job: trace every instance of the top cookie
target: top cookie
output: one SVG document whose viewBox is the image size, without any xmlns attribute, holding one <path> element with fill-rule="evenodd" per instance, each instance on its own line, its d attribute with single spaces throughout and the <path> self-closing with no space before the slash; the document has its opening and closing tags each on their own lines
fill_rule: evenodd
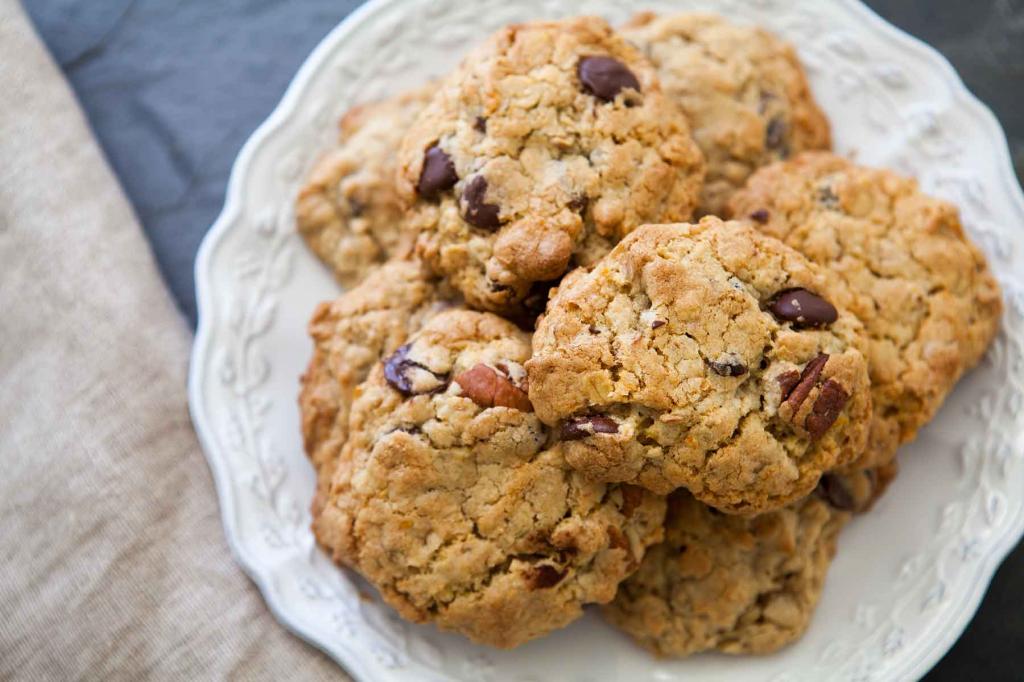
<svg viewBox="0 0 1024 682">
<path fill-rule="evenodd" d="M 931 419 L 962 373 L 978 362 L 997 331 L 1002 307 L 999 288 L 979 250 L 965 236 L 955 206 L 920 193 L 916 182 L 887 171 L 860 167 L 829 153 L 807 153 L 789 162 L 764 168 L 752 177 L 747 188 L 734 196 L 729 209 L 735 216 L 748 217 L 760 231 L 784 241 L 833 274 L 840 302 L 860 318 L 865 326 L 875 412 L 865 466 L 889 461 L 899 444 L 913 439 L 918 429 Z"/>
<path fill-rule="evenodd" d="M 430 621 L 496 647 L 512 647 L 564 625 L 581 615 L 583 603 L 611 601 L 619 582 L 636 568 L 648 545 L 660 540 L 665 500 L 637 488 L 594 483 L 567 467 L 558 445 L 549 446 L 550 434 L 534 414 L 526 393 L 524 363 L 530 355 L 529 335 L 495 315 L 456 309 L 438 314 L 373 371 L 359 389 L 351 413 L 349 438 L 338 464 L 327 503 L 315 528 L 318 538 L 336 558 L 358 569 L 404 617 L 417 621 Z"/>
<path fill-rule="evenodd" d="M 804 150 L 827 149 L 830 145 L 829 124 L 812 97 L 805 75 L 792 46 L 761 28 L 735 25 L 716 15 L 684 14 L 660 17 L 646 12 L 637 16 L 622 29 L 623 36 L 639 45 L 656 67 L 665 94 L 680 103 L 689 119 L 694 138 L 707 159 L 707 179 L 701 194 L 697 215 L 722 215 L 727 199 L 756 168 Z"/>
<path fill-rule="evenodd" d="M 464 60 L 459 68 L 438 86 L 436 94 L 405 137 L 400 155 L 399 190 L 411 206 L 410 224 L 418 233 L 417 252 L 464 294 L 469 305 L 506 314 L 515 310 L 534 284 L 557 279 L 574 263 L 592 263 L 628 232 L 645 222 L 687 219 L 694 208 L 704 173 L 703 159 L 677 106 L 663 95 L 651 63 L 599 18 L 579 18 L 556 22 L 527 23 L 504 28 Z"/>
<path fill-rule="evenodd" d="M 428 87 L 377 102 L 357 106 L 348 111 L 340 121 L 340 143 L 313 168 L 299 193 L 296 205 L 297 229 L 313 252 L 328 266 L 343 285 L 349 286 L 361 280 L 370 269 L 408 248 L 411 237 L 402 230 L 403 205 L 397 194 L 395 179 L 397 153 L 401 139 L 434 90 Z"/>
<path fill-rule="evenodd" d="M 299 404 L 305 449 L 317 473 L 318 485 L 313 504 L 314 524 L 342 448 L 347 439 L 349 410 L 356 386 L 366 379 L 372 367 L 384 356 L 393 352 L 431 316 L 448 305 L 453 294 L 440 284 L 416 261 L 394 260 L 380 267 L 378 276 L 345 293 L 337 299 L 317 306 L 307 327 L 315 347 L 308 368 L 301 378 Z"/>
<path fill-rule="evenodd" d="M 861 327 L 854 316 L 834 307 L 825 276 L 798 253 L 742 224 L 707 217 L 696 225 L 648 225 L 632 233 L 590 272 L 573 271 L 554 294 L 533 338 L 534 356 L 528 364 L 531 398 L 541 420 L 559 427 L 569 463 L 598 480 L 634 482 L 661 494 L 685 486 L 700 500 L 727 512 L 752 514 L 780 507 L 811 492 L 823 472 L 852 463 L 864 448 L 871 407 L 866 362 L 859 350 Z"/>
</svg>

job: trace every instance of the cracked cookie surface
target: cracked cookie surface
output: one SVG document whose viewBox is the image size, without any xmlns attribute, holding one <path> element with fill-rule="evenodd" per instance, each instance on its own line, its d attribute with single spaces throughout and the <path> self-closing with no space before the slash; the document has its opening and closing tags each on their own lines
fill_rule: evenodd
<svg viewBox="0 0 1024 682">
<path fill-rule="evenodd" d="M 372 281 L 367 281 L 334 300 L 317 306 L 307 327 L 314 345 L 311 361 L 300 380 L 299 408 L 305 449 L 317 473 L 317 493 L 312 504 L 315 525 L 336 463 L 348 434 L 348 417 L 354 391 L 381 358 L 393 352 L 434 313 L 448 305 L 454 294 L 429 275 L 419 262 L 394 259 L 381 267 Z"/>
<path fill-rule="evenodd" d="M 759 231 L 780 239 L 829 271 L 842 305 L 863 320 L 875 410 L 865 465 L 889 461 L 900 444 L 912 440 L 920 427 L 932 419 L 956 381 L 981 358 L 997 332 L 1002 308 L 1001 293 L 984 257 L 965 234 L 955 206 L 921 193 L 916 182 L 888 171 L 858 166 L 828 153 L 806 153 L 789 162 L 764 168 L 751 178 L 747 188 L 732 197 L 730 213 L 748 219 Z"/>
<path fill-rule="evenodd" d="M 339 282 L 346 286 L 357 284 L 369 271 L 389 258 L 409 250 L 412 237 L 402 230 L 403 207 L 395 183 L 398 149 L 403 136 L 432 93 L 432 88 L 427 87 L 383 100 L 353 107 L 341 118 L 339 144 L 319 161 L 310 173 L 296 200 L 296 217 L 297 229 L 312 251 L 332 270 Z"/>
<path fill-rule="evenodd" d="M 853 513 L 864 511 L 884 489 L 894 472 L 888 469 L 877 472 L 870 470 L 847 475 L 826 475 L 814 494 L 785 508 L 754 517 L 726 516 L 699 502 L 685 490 L 670 495 L 664 542 L 650 549 L 637 572 L 622 584 L 614 601 L 602 609 L 605 618 L 659 656 L 681 657 L 713 648 L 730 654 L 758 654 L 772 652 L 794 641 L 806 630 L 820 597 L 828 568 L 835 553 L 837 535 Z"/>
<path fill-rule="evenodd" d="M 495 647 L 512 647 L 572 622 L 586 603 L 611 601 L 619 582 L 636 568 L 647 546 L 661 539 L 665 500 L 635 487 L 594 483 L 568 467 L 529 403 L 524 365 L 530 354 L 529 336 L 507 321 L 488 313 L 453 310 L 439 313 L 375 369 L 358 390 L 351 414 L 349 435 L 315 534 L 336 559 L 360 571 L 404 617 L 417 622 L 429 621 Z"/>
<path fill-rule="evenodd" d="M 439 84 L 435 95 L 405 137 L 400 154 L 399 190 L 410 206 L 409 221 L 417 236 L 417 252 L 463 293 L 471 306 L 506 314 L 514 312 L 535 283 L 558 279 L 572 264 L 590 264 L 605 253 L 617 240 L 644 222 L 686 220 L 694 209 L 704 173 L 703 159 L 677 106 L 663 95 L 652 65 L 599 18 L 579 18 L 556 22 L 535 22 L 506 27 L 469 55 L 455 72 Z"/>
<path fill-rule="evenodd" d="M 643 12 L 623 27 L 622 34 L 640 47 L 656 67 L 665 94 L 679 103 L 687 115 L 695 140 L 707 159 L 707 179 L 701 194 L 697 215 L 721 215 L 727 200 L 756 168 L 804 150 L 828 149 L 830 145 L 829 123 L 815 101 L 793 46 L 761 28 L 737 25 L 715 15 L 689 14 L 658 16 Z"/>
<path fill-rule="evenodd" d="M 592 270 L 571 272 L 555 292 L 533 338 L 534 355 L 528 364 L 530 396 L 540 419 L 559 430 L 568 462 L 596 480 L 631 482 L 662 494 L 685 486 L 700 500 L 730 513 L 750 514 L 778 508 L 811 492 L 823 472 L 855 463 L 865 444 L 871 407 L 866 361 L 859 350 L 861 326 L 854 316 L 829 304 L 832 295 L 820 270 L 795 251 L 741 223 L 706 217 L 699 224 L 647 225 L 632 233 Z"/>
</svg>

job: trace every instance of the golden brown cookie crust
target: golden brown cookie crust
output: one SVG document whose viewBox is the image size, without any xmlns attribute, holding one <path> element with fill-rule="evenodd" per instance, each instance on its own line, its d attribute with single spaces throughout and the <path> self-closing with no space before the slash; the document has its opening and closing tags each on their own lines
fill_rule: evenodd
<svg viewBox="0 0 1024 682">
<path fill-rule="evenodd" d="M 390 257 L 407 252 L 411 246 L 411 236 L 402 229 L 403 205 L 398 196 L 395 181 L 397 153 L 402 137 L 433 92 L 429 86 L 387 99 L 353 107 L 341 118 L 339 144 L 324 156 L 311 171 L 296 200 L 296 217 L 297 229 L 310 248 L 331 270 L 342 285 L 351 286 L 359 282 L 367 273 Z"/>
<path fill-rule="evenodd" d="M 729 198 L 756 168 L 805 150 L 818 150 L 830 148 L 829 123 L 814 99 L 793 46 L 762 28 L 736 25 L 719 16 L 703 14 L 656 15 L 643 12 L 621 29 L 624 36 L 638 45 L 656 67 L 665 94 L 681 105 L 689 120 L 695 140 L 707 159 L 707 176 L 696 215 L 721 215 Z"/>
<path fill-rule="evenodd" d="M 636 568 L 647 546 L 660 540 L 665 501 L 638 488 L 592 483 L 566 466 L 559 446 L 549 446 L 549 434 L 526 400 L 524 363 L 530 356 L 529 336 L 510 323 L 490 314 L 455 309 L 437 314 L 394 355 L 376 366 L 358 392 L 352 409 L 349 438 L 339 462 L 326 505 L 315 528 L 318 540 L 338 559 L 362 573 L 404 617 L 417 622 L 430 621 L 492 646 L 509 648 L 563 626 L 580 616 L 583 604 L 612 600 L 618 583 Z"/>
<path fill-rule="evenodd" d="M 870 442 L 862 467 L 889 461 L 900 444 L 912 440 L 921 426 L 930 421 L 958 379 L 979 361 L 998 330 L 1002 307 L 1000 290 L 983 255 L 964 233 L 956 207 L 921 193 L 915 181 L 885 170 L 862 167 L 829 153 L 806 153 L 789 162 L 766 167 L 751 177 L 748 187 L 734 196 L 729 206 L 731 214 L 747 219 L 763 233 L 778 238 L 828 270 L 842 304 L 864 322 L 875 409 Z"/>
<path fill-rule="evenodd" d="M 528 365 L 530 396 L 541 420 L 561 430 L 568 462 L 596 480 L 627 481 L 663 494 L 685 486 L 701 501 L 732 513 L 756 513 L 783 506 L 811 492 L 823 472 L 850 464 L 863 453 L 871 407 L 866 361 L 859 350 L 861 327 L 855 317 L 839 309 L 832 321 L 815 326 L 782 319 L 771 310 L 774 301 L 789 302 L 795 289 L 808 290 L 829 301 L 832 297 L 823 274 L 798 253 L 744 225 L 708 217 L 696 225 L 650 225 L 633 232 L 591 271 L 572 273 L 555 292 L 533 338 L 534 354 Z"/>
<path fill-rule="evenodd" d="M 374 364 L 397 348 L 435 312 L 446 305 L 453 295 L 433 278 L 419 262 L 410 260 L 394 260 L 380 267 L 374 278 L 345 293 L 337 299 L 317 306 L 307 327 L 315 347 L 308 368 L 301 378 L 299 402 L 304 447 L 318 475 L 317 494 L 313 503 L 314 525 L 337 460 L 348 435 L 348 415 L 356 386 L 365 380 Z"/>
<path fill-rule="evenodd" d="M 691 138 L 684 115 L 662 93 L 652 65 L 601 19 L 588 17 L 553 22 L 535 22 L 506 27 L 475 51 L 443 82 L 404 140 L 400 157 L 399 190 L 411 208 L 410 224 L 418 233 L 417 252 L 476 307 L 502 313 L 514 312 L 534 283 L 558 279 L 572 264 L 591 264 L 627 233 L 644 222 L 687 219 L 695 206 L 704 173 L 703 158 Z M 622 68 L 609 76 L 587 59 L 612 58 Z"/>
<path fill-rule="evenodd" d="M 866 512 L 895 475 L 894 464 L 875 470 L 826 475 L 812 495 L 785 508 L 754 517 L 725 516 L 695 500 L 686 490 L 670 495 L 665 541 L 649 550 L 639 570 L 621 585 L 615 600 L 603 609 L 605 618 L 659 656 L 681 657 L 713 648 L 730 654 L 760 654 L 774 651 L 798 639 L 807 628 L 820 597 L 828 568 L 836 550 L 836 536 L 853 514 Z"/>
</svg>

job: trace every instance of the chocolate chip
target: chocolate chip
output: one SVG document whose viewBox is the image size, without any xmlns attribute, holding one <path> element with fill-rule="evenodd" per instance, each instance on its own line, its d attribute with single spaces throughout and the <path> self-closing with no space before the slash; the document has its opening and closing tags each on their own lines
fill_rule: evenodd
<svg viewBox="0 0 1024 682">
<path fill-rule="evenodd" d="M 417 187 L 418 194 L 427 199 L 436 199 L 440 193 L 454 186 L 457 182 L 458 178 L 454 164 L 449 155 L 442 150 L 435 144 L 425 152 L 423 165 Z"/>
<path fill-rule="evenodd" d="M 779 375 L 777 378 L 781 390 L 782 400 L 786 400 L 800 380 L 800 373 L 794 370 L 790 370 Z"/>
<path fill-rule="evenodd" d="M 656 319 L 651 322 L 651 328 L 653 329 L 657 329 L 667 324 L 667 322 L 663 320 L 660 320 Z"/>
<path fill-rule="evenodd" d="M 454 380 L 461 388 L 464 395 L 472 400 L 478 405 L 485 408 L 494 407 L 504 407 L 525 412 L 532 412 L 533 408 L 526 392 L 513 384 L 505 367 L 505 375 L 484 364 L 480 363 L 456 376 Z"/>
<path fill-rule="evenodd" d="M 463 217 L 466 221 L 477 227 L 493 231 L 500 227 L 499 210 L 497 205 L 486 203 L 485 199 L 488 186 L 487 180 L 480 174 L 471 179 L 463 191 L 462 198 L 464 205 Z"/>
<path fill-rule="evenodd" d="M 828 354 L 821 353 L 811 361 L 807 363 L 802 372 L 799 381 L 786 398 L 786 403 L 791 406 L 794 413 L 798 410 L 815 385 L 829 358 Z"/>
<path fill-rule="evenodd" d="M 405 344 L 397 349 L 384 363 L 384 372 L 386 381 L 396 390 L 406 397 L 419 394 L 439 392 L 448 386 L 448 375 L 435 373 L 423 365 L 408 358 L 410 344 Z"/>
<path fill-rule="evenodd" d="M 830 379 L 825 381 L 809 415 L 805 421 L 805 428 L 814 440 L 820 438 L 836 420 L 843 408 L 851 397 L 839 383 Z"/>
<path fill-rule="evenodd" d="M 818 187 L 817 192 L 817 201 L 825 207 L 831 210 L 839 209 L 839 198 L 832 189 L 831 186 L 826 185 Z"/>
<path fill-rule="evenodd" d="M 541 564 L 531 568 L 527 576 L 530 589 L 544 589 L 552 587 L 558 584 L 566 575 L 566 571 L 560 571 L 555 567 L 548 564 Z"/>
<path fill-rule="evenodd" d="M 769 150 L 780 151 L 784 156 L 788 154 L 785 138 L 788 128 L 786 122 L 780 118 L 776 117 L 771 119 L 766 127 L 765 144 Z"/>
<path fill-rule="evenodd" d="M 618 425 L 612 418 L 602 415 L 586 415 L 569 419 L 561 426 L 561 438 L 565 440 L 579 440 L 597 434 L 613 434 L 618 433 Z"/>
<path fill-rule="evenodd" d="M 603 56 L 583 57 L 578 64 L 577 73 L 585 92 L 591 94 L 604 101 L 612 101 L 624 89 L 633 89 L 640 93 L 640 85 L 635 75 L 623 64 L 614 58 Z"/>
<path fill-rule="evenodd" d="M 718 361 L 708 361 L 709 367 L 717 374 L 722 376 L 735 377 L 745 374 L 748 370 L 746 366 L 742 363 L 734 361 L 716 362 Z"/>
<path fill-rule="evenodd" d="M 477 116 L 474 121 L 473 128 L 478 131 L 482 133 L 486 133 L 487 127 L 487 119 L 481 116 Z"/>
<path fill-rule="evenodd" d="M 353 197 L 349 197 L 348 201 L 349 207 L 349 212 L 351 217 L 360 217 L 364 212 L 366 207 L 365 204 Z"/>
<path fill-rule="evenodd" d="M 567 207 L 571 210 L 581 215 L 584 214 L 589 204 L 589 198 L 583 194 L 577 194 L 567 203 Z"/>
<path fill-rule="evenodd" d="M 838 316 L 836 308 L 825 299 L 803 288 L 793 288 L 778 293 L 768 304 L 768 309 L 778 320 L 792 322 L 795 329 L 814 328 L 835 322 Z"/>
<path fill-rule="evenodd" d="M 762 208 L 756 210 L 749 214 L 749 218 L 761 224 L 764 224 L 768 222 L 770 218 L 770 214 L 768 210 Z"/>
<path fill-rule="evenodd" d="M 627 517 L 632 517 L 634 511 L 639 507 L 643 500 L 645 493 L 644 489 L 638 486 L 627 484 L 621 484 L 621 490 L 623 501 L 621 509 L 621 513 Z"/>
<path fill-rule="evenodd" d="M 841 511 L 854 511 L 857 505 L 853 494 L 849 489 L 842 477 L 832 474 L 826 474 L 821 477 L 815 492 L 826 501 L 834 508 Z"/>
</svg>

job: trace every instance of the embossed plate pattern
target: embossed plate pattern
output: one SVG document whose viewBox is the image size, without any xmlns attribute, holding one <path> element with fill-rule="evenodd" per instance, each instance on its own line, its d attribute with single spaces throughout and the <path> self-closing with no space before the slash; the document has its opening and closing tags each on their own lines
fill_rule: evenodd
<svg viewBox="0 0 1024 682">
<path fill-rule="evenodd" d="M 961 383 L 936 420 L 901 454 L 903 473 L 873 513 L 856 521 L 845 533 L 820 606 L 809 632 L 800 642 L 777 655 L 753 658 L 704 655 L 681 661 L 654 660 L 591 614 L 563 631 L 512 652 L 490 651 L 433 628 L 403 623 L 351 575 L 335 569 L 313 545 L 307 509 L 314 478 L 300 448 L 295 382 L 311 351 L 304 326 L 316 302 L 337 295 L 338 289 L 293 233 L 291 202 L 303 175 L 334 135 L 334 121 L 348 106 L 411 86 L 451 68 L 468 46 L 509 21 L 597 12 L 618 23 L 640 7 L 625 0 L 371 0 L 325 38 L 303 66 L 277 109 L 246 144 L 233 169 L 224 210 L 204 241 L 196 266 L 200 324 L 193 354 L 189 387 L 192 415 L 215 477 L 226 533 L 235 554 L 284 625 L 330 654 L 357 678 L 368 680 L 683 680 L 893 680 L 920 677 L 949 649 L 974 613 L 995 568 L 1024 530 L 1024 199 L 1013 174 L 1003 134 L 991 113 L 968 93 L 951 67 L 932 49 L 888 25 L 854 0 L 721 0 L 638 3 L 656 11 L 708 10 L 769 27 L 798 45 L 818 97 L 833 122 L 837 149 L 867 163 L 887 165 L 919 178 L 927 190 L 958 202 L 969 231 L 989 256 L 1007 295 L 1004 329 L 981 367 Z"/>
</svg>

